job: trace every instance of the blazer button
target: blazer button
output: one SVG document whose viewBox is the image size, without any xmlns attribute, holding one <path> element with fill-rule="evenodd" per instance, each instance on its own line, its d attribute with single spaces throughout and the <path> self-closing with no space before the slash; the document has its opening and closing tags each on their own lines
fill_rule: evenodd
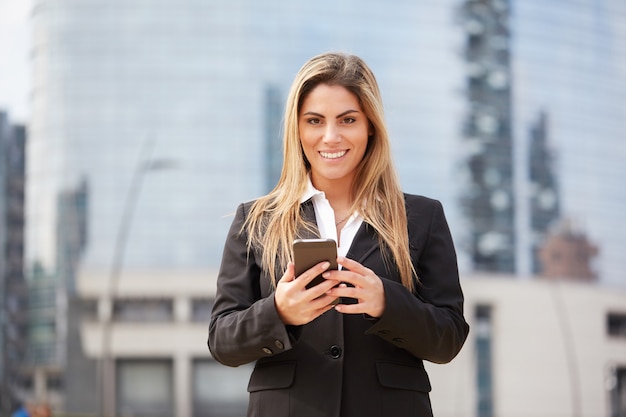
<svg viewBox="0 0 626 417">
<path fill-rule="evenodd" d="M 339 346 L 333 345 L 332 347 L 331 345 L 330 351 L 331 357 L 334 359 L 338 359 L 341 355 L 342 354 L 342 350 Z"/>
<path fill-rule="evenodd" d="M 264 353 L 265 353 L 269 355 L 271 355 L 273 353 L 271 349 L 267 347 L 263 347 L 262 349 Z"/>
<path fill-rule="evenodd" d="M 275 340 L 275 345 L 278 349 L 283 350 L 284 348 L 284 344 L 279 340 Z"/>
</svg>

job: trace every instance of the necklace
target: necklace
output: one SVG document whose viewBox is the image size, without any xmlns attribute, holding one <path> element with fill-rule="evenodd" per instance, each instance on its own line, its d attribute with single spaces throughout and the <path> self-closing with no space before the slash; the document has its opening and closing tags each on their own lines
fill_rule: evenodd
<svg viewBox="0 0 626 417">
<path fill-rule="evenodd" d="M 336 222 L 336 226 L 338 226 L 345 222 L 345 221 L 349 219 L 352 214 L 353 213 L 349 213 L 347 216 L 340 220 L 341 221 Z"/>
</svg>

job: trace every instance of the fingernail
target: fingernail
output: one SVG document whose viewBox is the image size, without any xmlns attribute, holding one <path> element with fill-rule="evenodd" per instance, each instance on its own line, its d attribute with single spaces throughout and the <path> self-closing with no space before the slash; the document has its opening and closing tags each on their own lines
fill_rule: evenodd
<svg viewBox="0 0 626 417">
<path fill-rule="evenodd" d="M 326 269 L 330 266 L 330 263 L 328 262 L 326 262 L 323 264 L 323 268 Z"/>
</svg>

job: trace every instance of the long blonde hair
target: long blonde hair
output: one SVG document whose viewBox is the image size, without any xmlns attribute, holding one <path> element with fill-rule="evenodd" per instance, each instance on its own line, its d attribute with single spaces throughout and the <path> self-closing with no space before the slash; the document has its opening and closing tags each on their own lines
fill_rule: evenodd
<svg viewBox="0 0 626 417">
<path fill-rule="evenodd" d="M 358 167 L 352 187 L 352 210 L 358 210 L 366 222 L 374 228 L 378 235 L 383 256 L 386 262 L 393 260 L 397 267 L 404 286 L 413 292 L 417 277 L 410 258 L 406 213 L 404 199 L 391 157 L 391 152 L 379 87 L 373 73 L 360 57 L 341 53 L 325 53 L 312 58 L 303 65 L 296 76 L 289 93 L 285 111 L 283 133 L 283 165 L 279 181 L 271 192 L 255 201 L 241 231 L 248 234 L 248 249 L 254 246 L 262 248 L 261 263 L 275 286 L 277 281 L 277 271 L 283 270 L 292 258 L 291 243 L 301 229 L 315 230 L 315 225 L 307 224 L 301 214 L 300 199 L 307 187 L 307 178 L 310 167 L 301 146 L 298 129 L 298 118 L 302 103 L 309 93 L 320 84 L 343 86 L 356 96 L 373 129 L 373 134 L 369 138 L 366 152 Z"/>
</svg>

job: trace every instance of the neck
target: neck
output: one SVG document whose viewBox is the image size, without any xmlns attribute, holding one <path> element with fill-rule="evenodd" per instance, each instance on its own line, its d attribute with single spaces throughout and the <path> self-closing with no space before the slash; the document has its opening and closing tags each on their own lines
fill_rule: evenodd
<svg viewBox="0 0 626 417">
<path fill-rule="evenodd" d="M 349 209 L 352 204 L 352 198 L 351 194 L 352 188 L 352 178 L 345 178 L 334 180 L 327 180 L 319 179 L 317 180 L 312 178 L 312 182 L 316 189 L 324 192 L 326 197 L 335 211 L 344 211 Z"/>
</svg>

